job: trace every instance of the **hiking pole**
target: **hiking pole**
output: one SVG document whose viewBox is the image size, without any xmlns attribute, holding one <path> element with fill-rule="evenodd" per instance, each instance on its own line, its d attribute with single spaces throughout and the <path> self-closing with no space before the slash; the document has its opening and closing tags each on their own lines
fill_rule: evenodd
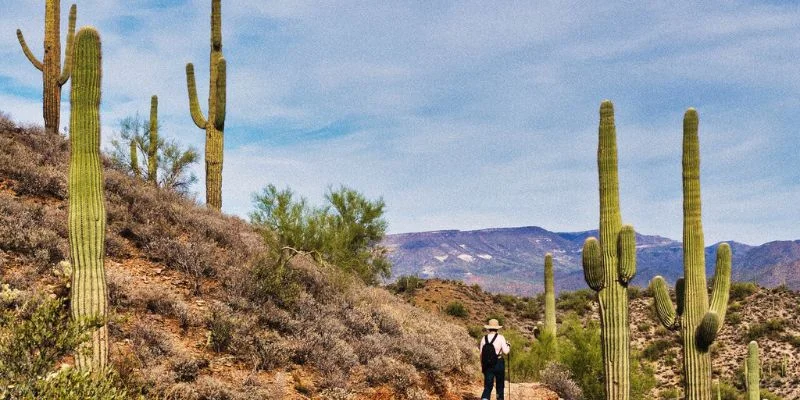
<svg viewBox="0 0 800 400">
<path fill-rule="evenodd" d="M 508 379 L 509 383 L 508 388 L 508 399 L 510 400 L 512 399 L 511 392 L 512 381 L 511 380 L 511 373 L 510 375 L 511 369 L 511 359 L 510 350 L 508 354 L 507 353 L 508 359 Z"/>
</svg>

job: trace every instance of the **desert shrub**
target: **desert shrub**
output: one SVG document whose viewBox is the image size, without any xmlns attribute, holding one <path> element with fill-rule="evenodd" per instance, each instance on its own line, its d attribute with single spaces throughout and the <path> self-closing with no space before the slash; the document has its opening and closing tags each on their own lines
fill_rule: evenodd
<svg viewBox="0 0 800 400">
<path fill-rule="evenodd" d="M 469 335 L 473 338 L 478 339 L 482 338 L 482 337 L 484 333 L 484 329 L 482 326 L 478 325 L 469 325 L 467 329 Z"/>
<path fill-rule="evenodd" d="M 583 394 L 581 389 L 572 379 L 572 374 L 564 365 L 554 362 L 550 362 L 540 374 L 540 382 L 558 394 L 563 400 L 579 400 L 583 399 Z"/>
<path fill-rule="evenodd" d="M 767 337 L 773 339 L 778 339 L 781 333 L 785 330 L 786 324 L 786 320 L 773 318 L 763 323 L 753 323 L 743 337 L 743 341 L 746 342 L 757 340 L 763 337 Z"/>
<path fill-rule="evenodd" d="M 226 351 L 233 340 L 235 325 L 231 315 L 231 311 L 225 307 L 221 306 L 214 306 L 212 310 L 211 314 L 207 322 L 207 326 L 209 330 L 208 343 L 210 348 L 217 352 L 222 352 Z"/>
<path fill-rule="evenodd" d="M 726 316 L 726 322 L 732 325 L 737 325 L 741 323 L 742 321 L 742 315 L 738 312 L 729 312 Z"/>
<path fill-rule="evenodd" d="M 413 275 L 403 275 L 398 278 L 396 282 L 391 285 L 389 285 L 389 289 L 396 293 L 403 293 L 412 294 L 424 286 L 425 280 Z"/>
<path fill-rule="evenodd" d="M 311 207 L 304 198 L 295 199 L 294 193 L 289 189 L 279 190 L 273 185 L 268 185 L 261 193 L 254 196 L 256 210 L 250 214 L 251 222 L 262 229 L 266 241 L 274 242 L 276 234 L 281 247 L 287 246 L 300 251 L 310 252 L 318 258 L 359 276 L 366 283 L 375 285 L 380 277 L 389 278 L 391 266 L 386 256 L 386 249 L 379 244 L 386 232 L 386 222 L 383 217 L 385 203 L 380 199 L 371 202 L 357 191 L 344 187 L 335 190 L 329 189 L 325 197 L 329 205 L 322 207 Z"/>
<path fill-rule="evenodd" d="M 585 329 L 577 319 L 569 319 L 562 324 L 563 339 L 559 343 L 559 356 L 561 363 L 567 366 L 572 373 L 575 381 L 581 388 L 587 400 L 604 399 L 604 372 L 603 368 L 599 324 L 595 321 L 589 322 Z M 650 390 L 654 387 L 656 383 L 653 369 L 647 364 L 640 362 L 638 355 L 633 354 L 631 358 L 631 399 L 637 400 L 648 399 Z"/>
<path fill-rule="evenodd" d="M 449 315 L 459 318 L 465 318 L 469 316 L 469 312 L 465 306 L 460 302 L 455 301 L 448 303 L 444 311 Z"/>
<path fill-rule="evenodd" d="M 662 357 L 666 351 L 676 346 L 672 340 L 664 339 L 658 339 L 648 343 L 642 352 L 642 356 L 646 359 L 651 361 L 655 361 Z"/>
<path fill-rule="evenodd" d="M 520 317 L 536 321 L 541 319 L 544 311 L 544 299 L 542 295 L 540 295 L 533 298 L 528 299 L 521 304 Z"/>
<path fill-rule="evenodd" d="M 592 304 L 594 303 L 595 293 L 589 289 L 583 289 L 570 292 L 565 291 L 560 293 L 557 299 L 556 304 L 557 309 L 564 312 L 572 311 L 581 316 L 592 310 Z"/>
<path fill-rule="evenodd" d="M 133 345 L 134 351 L 140 363 L 145 366 L 152 365 L 158 363 L 160 359 L 173 353 L 173 347 L 168 337 L 160 331 L 155 329 L 149 324 L 143 321 L 138 321 L 133 324 L 129 333 L 129 337 Z"/>
<path fill-rule="evenodd" d="M 530 341 L 517 331 L 512 329 L 504 331 L 504 335 L 511 346 L 513 353 L 510 358 L 511 377 L 516 381 L 527 381 L 539 379 L 540 373 L 550 361 L 558 358 L 556 338 L 551 335 L 543 334 L 536 340 Z"/>
<path fill-rule="evenodd" d="M 12 251 L 23 256 L 23 260 L 31 262 L 40 273 L 47 267 L 65 258 L 67 242 L 61 235 L 66 236 L 65 230 L 52 224 L 61 217 L 66 221 L 66 213 L 62 210 L 52 210 L 36 204 L 25 204 L 13 201 L 6 201 L 6 194 L 0 194 L 0 248 L 4 251 Z"/>
<path fill-rule="evenodd" d="M 249 344 L 245 350 L 250 356 L 254 358 L 255 369 L 260 370 L 271 370 L 286 365 L 289 359 L 289 355 L 287 350 L 289 347 L 287 342 L 276 335 L 263 334 L 259 334 L 251 337 Z"/>
<path fill-rule="evenodd" d="M 389 357 L 382 356 L 370 360 L 367 364 L 367 381 L 374 385 L 379 385 L 386 384 L 399 391 L 403 390 L 409 387 L 417 385 L 420 379 L 415 369 L 411 366 L 407 364 Z"/>
<path fill-rule="evenodd" d="M 0 311 L 0 398 L 39 399 L 75 399 L 96 398 L 121 399 L 126 397 L 125 391 L 121 389 L 113 375 L 93 377 L 68 369 L 54 371 L 56 364 L 65 356 L 73 352 L 87 337 L 87 332 L 94 325 L 90 323 L 78 323 L 72 320 L 61 299 L 30 298 L 18 307 L 4 309 Z"/>
<path fill-rule="evenodd" d="M 751 282 L 733 282 L 730 287 L 729 304 L 735 302 L 741 301 L 745 299 L 759 290 L 756 284 Z"/>
</svg>

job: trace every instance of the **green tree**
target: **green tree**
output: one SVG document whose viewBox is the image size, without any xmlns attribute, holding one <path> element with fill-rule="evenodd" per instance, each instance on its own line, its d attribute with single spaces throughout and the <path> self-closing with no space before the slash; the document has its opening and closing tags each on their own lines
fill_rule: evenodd
<svg viewBox="0 0 800 400">
<path fill-rule="evenodd" d="M 148 169 L 150 141 L 150 122 L 143 119 L 137 114 L 129 116 L 119 121 L 119 130 L 112 141 L 111 160 L 114 165 L 132 175 L 137 176 L 134 166 L 132 165 L 131 142 L 135 143 L 136 155 L 135 159 L 144 180 L 150 180 Z M 174 190 L 180 193 L 188 193 L 191 185 L 197 182 L 197 177 L 190 169 L 191 165 L 198 162 L 199 156 L 196 150 L 190 147 L 184 149 L 177 142 L 159 136 L 156 144 L 157 170 L 156 181 L 159 187 Z"/>
<path fill-rule="evenodd" d="M 280 246 L 310 253 L 319 260 L 327 262 L 355 274 L 368 284 L 376 284 L 380 278 L 388 278 L 391 271 L 391 265 L 387 258 L 387 250 L 379 244 L 385 235 L 387 225 L 383 217 L 385 205 L 383 199 L 369 200 L 355 190 L 342 186 L 337 189 L 329 188 L 325 196 L 327 204 L 319 207 L 311 207 L 305 198 L 296 196 L 290 188 L 279 190 L 271 183 L 259 194 L 254 195 L 255 211 L 250 214 L 251 222 L 262 229 L 265 239 Z"/>
</svg>

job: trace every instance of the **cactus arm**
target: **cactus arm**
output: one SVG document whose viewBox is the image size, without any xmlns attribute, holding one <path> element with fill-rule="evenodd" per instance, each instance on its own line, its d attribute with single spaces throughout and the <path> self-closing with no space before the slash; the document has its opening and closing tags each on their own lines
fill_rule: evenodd
<svg viewBox="0 0 800 400">
<path fill-rule="evenodd" d="M 707 351 L 711 344 L 714 342 L 721 327 L 721 320 L 718 314 L 713 310 L 707 312 L 697 327 L 695 338 L 698 349 L 703 352 Z"/>
<path fill-rule="evenodd" d="M 74 4 L 70 7 L 68 32 L 66 41 L 66 51 L 62 74 L 60 76 L 58 82 L 62 86 L 68 81 L 71 75 L 72 67 L 73 45 L 75 33 L 76 17 L 76 5 Z"/>
<path fill-rule="evenodd" d="M 636 253 L 635 234 L 633 226 L 629 225 L 623 225 L 619 235 L 618 244 L 618 253 L 620 257 L 619 268 L 619 281 L 626 285 L 635 276 L 636 270 Z"/>
<path fill-rule="evenodd" d="M 222 57 L 218 63 L 218 75 L 216 83 L 217 87 L 216 93 L 217 97 L 216 103 L 215 124 L 216 129 L 220 131 L 224 130 L 225 119 L 226 115 L 226 83 L 227 79 L 226 66 L 226 60 Z"/>
<path fill-rule="evenodd" d="M 748 345 L 748 355 L 745 364 L 746 385 L 748 397 L 748 400 L 760 400 L 760 373 L 759 350 L 757 342 L 751 341 Z"/>
<path fill-rule="evenodd" d="M 656 313 L 659 320 L 666 329 L 676 329 L 678 322 L 676 315 L 675 309 L 671 300 L 669 294 L 665 280 L 661 276 L 657 276 L 650 282 L 650 287 L 653 293 Z"/>
<path fill-rule="evenodd" d="M 604 270 L 603 265 L 602 252 L 598 240 L 593 237 L 589 237 L 584 244 L 582 254 L 582 260 L 585 279 L 590 288 L 596 291 L 599 291 L 603 289 L 605 285 Z"/>
<path fill-rule="evenodd" d="M 715 272 L 713 280 L 713 286 L 711 298 L 710 309 L 718 314 L 721 322 L 723 322 L 726 314 L 729 297 L 731 269 L 731 251 L 730 246 L 726 243 L 721 243 L 717 249 L 717 254 Z"/>
<path fill-rule="evenodd" d="M 23 35 L 22 31 L 19 29 L 17 29 L 17 37 L 20 44 L 25 55 L 32 64 L 36 68 L 41 71 L 43 70 L 43 63 L 39 60 L 36 57 L 31 51 L 26 42 Z"/>
<path fill-rule="evenodd" d="M 187 84 L 191 115 L 194 122 L 200 129 L 205 129 L 207 124 L 206 118 L 204 117 L 200 107 L 197 95 L 196 83 L 194 69 L 192 62 L 186 65 L 186 70 Z"/>
</svg>

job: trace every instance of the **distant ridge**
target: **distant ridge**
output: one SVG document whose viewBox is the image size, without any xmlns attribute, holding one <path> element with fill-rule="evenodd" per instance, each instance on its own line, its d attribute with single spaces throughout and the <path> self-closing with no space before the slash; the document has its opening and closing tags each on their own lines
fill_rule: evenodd
<svg viewBox="0 0 800 400">
<path fill-rule="evenodd" d="M 489 228 L 465 231 L 457 230 L 445 230 L 405 233 L 388 235 L 382 243 L 390 249 L 390 258 L 393 263 L 393 276 L 412 275 L 428 278 L 456 279 L 471 284 L 478 283 L 488 291 L 528 295 L 542 292 L 544 254 L 553 252 L 556 277 L 556 290 L 572 290 L 585 288 L 581 263 L 581 252 L 584 239 L 597 235 L 597 230 L 573 232 L 553 232 L 537 226 Z M 795 290 L 800 290 L 800 240 L 768 242 L 757 247 L 729 240 L 733 254 L 733 279 L 743 281 L 754 281 L 766 287 L 772 287 L 784 284 Z M 633 281 L 634 285 L 645 286 L 654 275 L 663 275 L 671 284 L 683 274 L 681 242 L 661 236 L 637 234 L 637 274 Z M 717 243 L 706 248 L 707 274 L 712 275 Z"/>
</svg>

